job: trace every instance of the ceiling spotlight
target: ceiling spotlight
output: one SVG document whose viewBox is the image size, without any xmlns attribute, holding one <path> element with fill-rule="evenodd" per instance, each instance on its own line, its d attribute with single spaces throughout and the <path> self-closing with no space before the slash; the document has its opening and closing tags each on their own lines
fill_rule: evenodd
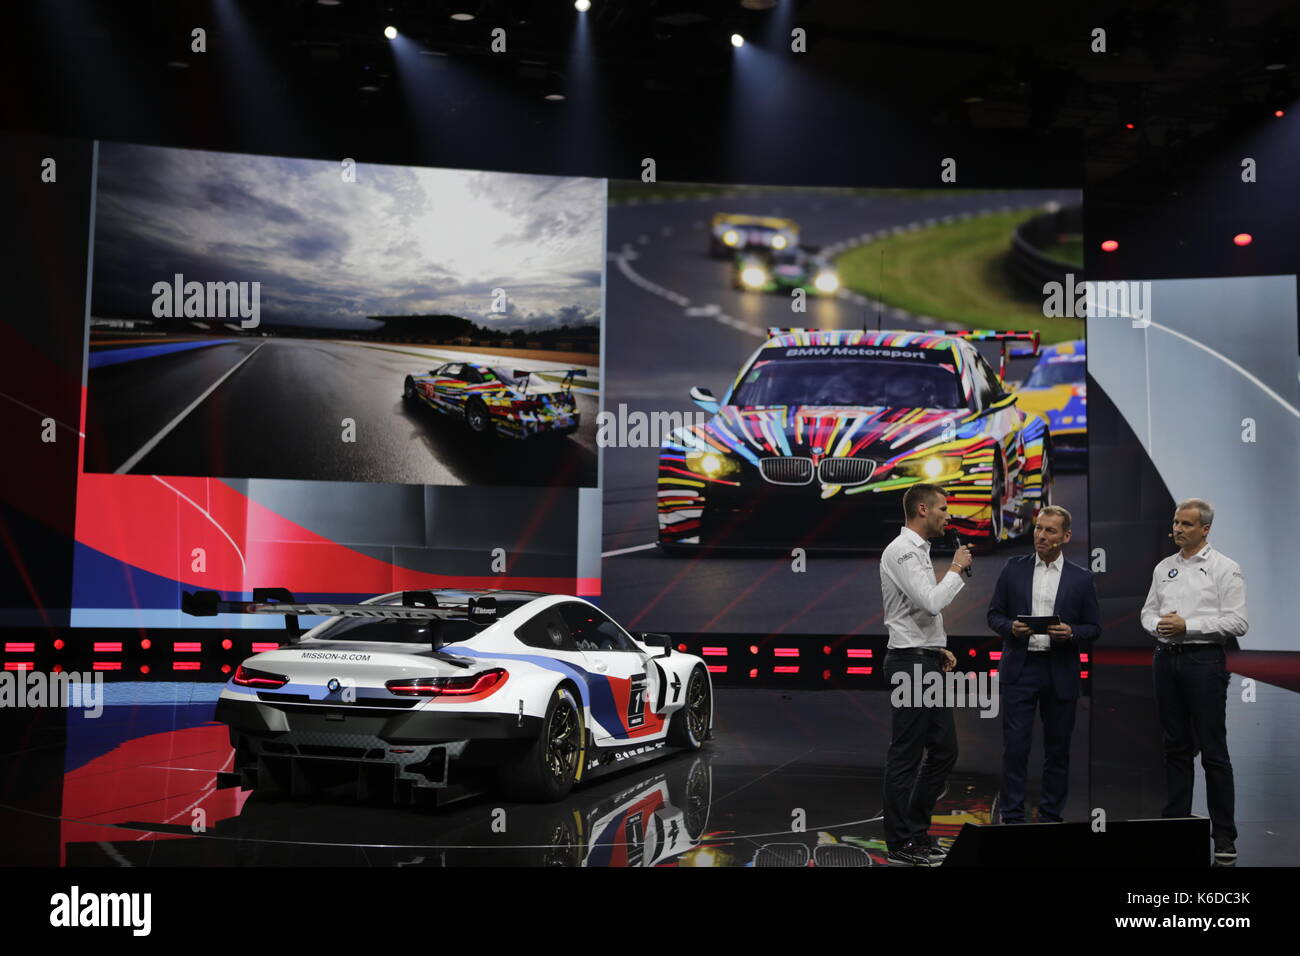
<svg viewBox="0 0 1300 956">
<path fill-rule="evenodd" d="M 544 100 L 555 102 L 564 100 L 565 96 L 560 93 L 551 93 L 544 96 Z"/>
<path fill-rule="evenodd" d="M 1113 252 L 1117 250 L 1120 244 L 1115 240 L 1108 239 L 1101 243 L 1100 248 L 1105 252 Z"/>
<path fill-rule="evenodd" d="M 591 6 L 590 0 L 575 0 L 574 7 L 579 12 L 587 12 Z"/>
<path fill-rule="evenodd" d="M 398 35 L 398 32 L 396 28 L 392 26 L 386 26 L 384 30 L 384 35 L 387 39 L 392 40 L 396 39 Z"/>
<path fill-rule="evenodd" d="M 1268 64 L 1263 68 L 1267 71 L 1277 71 L 1285 69 L 1287 67 L 1287 63 L 1277 62 Z"/>
<path fill-rule="evenodd" d="M 1250 245 L 1253 241 L 1252 235 L 1247 233 L 1240 233 L 1233 237 L 1233 243 L 1239 247 L 1244 247 Z"/>
<path fill-rule="evenodd" d="M 462 12 L 451 14 L 450 19 L 461 22 L 467 22 L 475 19 L 475 14 Z"/>
<path fill-rule="evenodd" d="M 982 103 L 984 100 L 983 96 L 973 95 L 964 98 L 963 101 L 966 104 L 975 104 Z"/>
<path fill-rule="evenodd" d="M 188 69 L 190 65 L 187 61 L 174 60 L 167 63 L 168 67 L 176 69 Z"/>
<path fill-rule="evenodd" d="M 1285 115 L 1284 110 L 1278 109 L 1272 114 L 1277 118 L 1281 118 Z"/>
<path fill-rule="evenodd" d="M 323 6 L 332 7 L 340 5 L 341 0 L 316 0 L 317 4 Z"/>
<path fill-rule="evenodd" d="M 743 36 L 737 33 L 733 33 L 730 38 L 731 45 L 736 48 L 739 48 L 743 46 L 745 42 Z"/>
</svg>

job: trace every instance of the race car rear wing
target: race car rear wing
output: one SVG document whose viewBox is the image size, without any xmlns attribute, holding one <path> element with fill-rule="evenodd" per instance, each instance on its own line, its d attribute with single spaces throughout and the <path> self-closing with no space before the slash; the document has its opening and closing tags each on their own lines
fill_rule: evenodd
<svg viewBox="0 0 1300 956">
<path fill-rule="evenodd" d="M 563 370 L 561 387 L 566 395 L 570 392 L 574 384 L 573 380 L 575 376 L 587 376 L 587 369 L 577 368 Z M 526 394 L 527 384 L 530 376 L 545 371 L 558 372 L 562 370 L 526 370 L 516 369 L 512 371 L 516 380 L 522 380 L 524 389 Z"/>
<path fill-rule="evenodd" d="M 215 616 L 222 613 L 283 615 L 290 643 L 296 642 L 303 632 L 298 620 L 299 615 L 387 620 L 451 620 L 468 621 L 479 626 L 487 626 L 517 606 L 517 602 L 505 602 L 501 606 L 494 596 L 472 597 L 466 602 L 440 603 L 436 593 L 427 590 L 402 592 L 402 605 L 298 603 L 290 591 L 283 588 L 254 588 L 252 602 L 222 600 L 216 591 L 182 591 L 181 611 L 192 616 Z M 440 645 L 433 640 L 434 650 Z"/>
<path fill-rule="evenodd" d="M 998 373 L 1000 380 L 1005 381 L 1005 376 L 1008 353 L 1008 346 L 1011 342 L 1022 341 L 1031 343 L 1030 348 L 1016 348 L 1009 351 L 1012 358 L 1031 357 L 1038 357 L 1040 348 L 1040 332 L 1036 330 L 1025 331 L 966 330 L 947 333 L 974 342 L 997 341 L 1000 345 L 1001 349 Z"/>
</svg>

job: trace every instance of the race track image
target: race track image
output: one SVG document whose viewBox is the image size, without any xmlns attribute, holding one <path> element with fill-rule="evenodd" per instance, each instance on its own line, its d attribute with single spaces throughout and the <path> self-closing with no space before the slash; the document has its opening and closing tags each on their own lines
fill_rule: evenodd
<svg viewBox="0 0 1300 956">
<path fill-rule="evenodd" d="M 849 288 L 827 296 L 808 295 L 806 313 L 791 313 L 790 296 L 736 289 L 729 261 L 709 256 L 710 218 L 719 211 L 788 217 L 799 224 L 802 240 L 828 256 L 868 241 L 998 214 L 1079 202 L 1075 191 L 1047 191 L 913 196 L 903 193 L 866 196 L 771 190 L 736 198 L 710 196 L 613 205 L 610 210 L 604 409 L 646 414 L 698 412 L 688 393 L 699 385 L 721 398 L 752 352 L 767 339 L 767 328 L 876 329 L 877 303 Z M 675 632 L 782 634 L 871 634 L 883 631 L 878 555 L 887 538 L 851 552 L 809 550 L 804 571 L 798 569 L 789 549 L 736 552 L 705 547 L 689 553 L 667 553 L 657 545 L 657 447 L 606 447 L 602 449 L 604 500 L 602 587 L 604 607 L 632 628 Z M 944 614 L 947 632 L 957 635 L 986 634 L 985 611 L 1003 561 L 1032 549 L 1027 537 L 976 557 L 973 575 Z M 1055 475 L 1053 501 L 1071 510 L 1074 531 L 1065 556 L 1084 564 L 1088 553 L 1086 476 L 1077 472 Z M 879 327 L 932 333 L 967 327 L 939 317 L 912 314 L 884 305 Z M 1033 358 L 1013 358 L 1007 363 L 1006 382 L 1024 381 L 1034 364 Z M 983 343 L 978 348 L 996 372 L 999 347 Z M 949 551 L 936 542 L 933 557 L 938 568 Z M 885 261 L 885 299 L 889 298 L 890 264 Z"/>
<path fill-rule="evenodd" d="M 238 337 L 194 340 L 164 348 L 114 339 L 91 350 L 87 412 L 86 470 L 94 472 L 332 480 L 451 485 L 477 484 L 594 486 L 596 478 L 596 367 L 471 351 L 375 342 Z M 580 366 L 585 372 L 573 389 L 582 425 L 570 436 L 538 436 L 525 440 L 474 434 L 462 419 L 402 400 L 404 378 L 452 361 L 470 361 L 536 372 L 545 386 L 556 384 L 562 371 Z M 345 418 L 354 422 L 353 441 L 345 441 Z"/>
</svg>

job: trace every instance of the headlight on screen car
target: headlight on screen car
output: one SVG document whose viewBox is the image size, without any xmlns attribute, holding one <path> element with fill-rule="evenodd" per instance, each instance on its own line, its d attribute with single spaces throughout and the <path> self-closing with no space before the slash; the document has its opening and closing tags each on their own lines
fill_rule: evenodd
<svg viewBox="0 0 1300 956">
<path fill-rule="evenodd" d="M 736 473 L 740 468 L 739 464 L 727 456 L 716 452 L 708 451 L 691 450 L 686 452 L 686 463 L 689 470 L 710 478 L 717 478 Z"/>
<path fill-rule="evenodd" d="M 824 293 L 832 293 L 838 290 L 839 286 L 839 282 L 837 274 L 831 271 L 823 271 L 818 274 L 814 281 L 814 285 L 817 290 Z"/>
<path fill-rule="evenodd" d="M 740 276 L 741 282 L 746 288 L 757 289 L 762 287 L 768 283 L 768 274 L 764 268 L 757 266 L 746 266 L 742 271 Z"/>
<path fill-rule="evenodd" d="M 771 248 L 778 250 L 783 250 L 788 246 L 789 241 L 785 235 L 778 234 L 773 236 L 771 243 Z"/>
<path fill-rule="evenodd" d="M 897 467 L 898 473 L 907 476 L 919 478 L 925 480 L 933 480 L 943 475 L 957 473 L 961 471 L 961 456 L 931 455 L 900 463 Z"/>
<path fill-rule="evenodd" d="M 738 232 L 733 229 L 728 229 L 723 233 L 721 238 L 723 243 L 728 246 L 735 246 L 739 243 L 740 237 Z"/>
</svg>

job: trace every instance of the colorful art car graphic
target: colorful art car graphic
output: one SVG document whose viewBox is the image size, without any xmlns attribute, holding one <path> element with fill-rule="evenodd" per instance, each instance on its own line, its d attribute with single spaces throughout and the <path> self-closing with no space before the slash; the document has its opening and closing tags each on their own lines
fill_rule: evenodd
<svg viewBox="0 0 1300 956">
<path fill-rule="evenodd" d="M 409 405 L 424 404 L 443 414 L 463 420 L 475 434 L 522 439 L 543 435 L 569 435 L 578 430 L 580 419 L 572 389 L 574 376 L 586 376 L 584 369 L 569 369 L 558 372 L 562 377 L 560 384 L 536 385 L 531 379 L 540 374 L 534 370 L 512 370 L 469 362 L 450 362 L 422 374 L 407 375 L 402 396 Z"/>
<path fill-rule="evenodd" d="M 1052 501 L 1051 449 L 1046 420 L 1017 408 L 1017 399 L 974 347 L 976 341 L 999 341 L 1004 352 L 1011 341 L 1030 341 L 1037 350 L 1037 333 L 977 331 L 945 334 L 893 331 L 772 329 L 721 400 L 702 388 L 693 389 L 690 396 L 713 417 L 706 422 L 677 429 L 661 444 L 657 487 L 658 541 L 662 547 L 814 547 L 864 549 L 884 546 L 902 521 L 901 495 L 918 481 L 939 484 L 947 490 L 952 529 L 985 550 L 1030 530 L 1039 509 Z"/>
<path fill-rule="evenodd" d="M 1073 340 L 1046 347 L 1027 380 L 1018 390 L 1020 409 L 1040 415 L 1048 421 L 1054 452 L 1059 463 L 1086 460 L 1087 452 L 1086 346 L 1085 340 Z"/>
</svg>

